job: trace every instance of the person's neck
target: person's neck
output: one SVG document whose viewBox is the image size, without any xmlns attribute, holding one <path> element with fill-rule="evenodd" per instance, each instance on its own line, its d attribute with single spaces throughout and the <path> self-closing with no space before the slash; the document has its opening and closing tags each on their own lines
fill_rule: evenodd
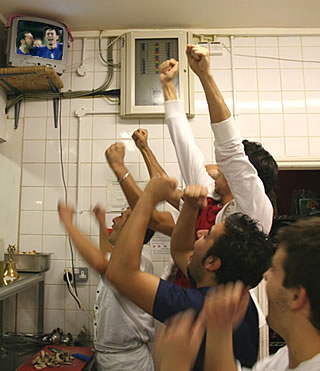
<svg viewBox="0 0 320 371">
<path fill-rule="evenodd" d="M 51 50 L 56 48 L 56 44 L 52 44 L 54 45 L 50 45 L 46 46 L 49 47 L 47 48 Z"/>
<path fill-rule="evenodd" d="M 233 197 L 231 193 L 227 193 L 229 194 L 221 195 L 221 202 L 224 206 L 225 205 L 230 201 L 234 198 Z"/>
<path fill-rule="evenodd" d="M 285 340 L 288 347 L 289 355 L 289 368 L 295 368 L 303 362 L 311 359 L 315 356 L 320 353 L 320 334 L 311 324 L 306 326 L 292 326 L 290 333 L 286 337 L 285 335 Z"/>
</svg>

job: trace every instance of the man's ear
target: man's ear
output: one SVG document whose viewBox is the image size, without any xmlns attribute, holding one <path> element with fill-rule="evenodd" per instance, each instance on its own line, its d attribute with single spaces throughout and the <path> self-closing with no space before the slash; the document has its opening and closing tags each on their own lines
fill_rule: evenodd
<svg viewBox="0 0 320 371">
<path fill-rule="evenodd" d="M 222 263 L 221 264 L 221 259 L 217 257 L 210 256 L 208 257 L 207 257 L 204 263 L 204 264 L 206 271 L 214 272 L 220 268 Z"/>
<path fill-rule="evenodd" d="M 299 286 L 291 289 L 291 308 L 294 310 L 298 310 L 304 307 L 308 301 L 307 293 L 305 288 L 301 286 Z"/>
</svg>

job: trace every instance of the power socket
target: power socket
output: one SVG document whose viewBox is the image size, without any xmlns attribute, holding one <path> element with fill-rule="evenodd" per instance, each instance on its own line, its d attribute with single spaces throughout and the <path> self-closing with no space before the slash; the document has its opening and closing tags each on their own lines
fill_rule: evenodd
<svg viewBox="0 0 320 371">
<path fill-rule="evenodd" d="M 78 283 L 84 283 L 88 281 L 88 268 L 86 267 L 74 267 L 75 281 Z M 71 283 L 73 280 L 73 275 L 72 268 L 70 267 L 67 268 L 66 267 L 64 271 L 65 273 L 63 274 L 71 274 L 71 278 L 69 275 L 69 279 Z"/>
</svg>

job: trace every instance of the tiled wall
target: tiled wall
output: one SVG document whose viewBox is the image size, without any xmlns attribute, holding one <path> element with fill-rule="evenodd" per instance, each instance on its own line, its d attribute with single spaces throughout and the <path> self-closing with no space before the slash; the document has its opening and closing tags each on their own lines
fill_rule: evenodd
<svg viewBox="0 0 320 371">
<path fill-rule="evenodd" d="M 237 123 L 244 137 L 260 141 L 279 160 L 295 160 L 300 158 L 320 160 L 320 37 L 234 37 L 236 103 L 235 107 Z M 22 164 L 19 250 L 53 252 L 50 270 L 46 274 L 45 331 L 50 333 L 53 328 L 59 327 L 76 335 L 84 323 L 90 329 L 91 323 L 85 312 L 80 311 L 66 289 L 62 279 L 64 268 L 70 266 L 70 255 L 67 238 L 56 211 L 57 201 L 64 196 L 59 155 L 59 140 L 58 130 L 54 129 L 52 103 L 45 101 L 29 101 L 23 105 L 24 115 L 19 122 L 24 128 Z M 102 98 L 88 99 L 63 100 L 62 111 L 62 135 L 63 157 L 70 201 L 75 201 L 77 178 L 76 169 L 77 155 L 78 119 L 74 114 L 75 110 L 84 107 L 94 112 L 105 112 L 98 115 L 87 115 L 81 119 L 81 154 L 80 201 L 78 222 L 83 232 L 97 241 L 98 230 L 91 211 L 96 202 L 106 206 L 106 181 L 115 178 L 104 160 L 104 149 L 114 142 L 121 140 L 126 144 L 126 164 L 136 180 L 147 180 L 148 176 L 143 160 L 130 138 L 136 128 L 141 127 L 149 129 L 150 145 L 161 164 L 170 175 L 177 177 L 179 171 L 175 154 L 168 132 L 161 119 L 138 119 L 124 120 L 119 117 L 119 106 Z M 76 39 L 69 53 L 69 67 L 62 77 L 66 90 L 92 89 L 102 83 L 106 75 L 106 67 L 98 60 L 98 39 L 88 39 L 85 64 L 88 70 L 87 77 L 77 76 L 76 70 L 81 60 L 82 39 Z M 196 116 L 190 121 L 196 140 L 203 152 L 207 163 L 214 161 L 212 139 L 204 93 L 196 77 L 195 82 L 195 98 Z M 232 110 L 232 80 L 229 37 L 222 37 L 225 48 L 222 56 L 212 57 L 212 70 L 227 102 Z M 19 296 L 18 330 L 27 332 L 34 331 L 36 318 L 36 293 L 30 290 Z M 84 304 L 91 310 L 93 306 L 98 276 L 89 269 L 89 283 L 78 287 L 78 292 Z M 120 73 L 116 71 L 110 88 L 120 88 Z M 156 273 L 161 272 L 164 263 L 160 260 L 155 262 Z M 80 257 L 76 257 L 76 265 L 86 265 Z M 114 50 L 115 63 L 119 61 L 119 50 Z"/>
</svg>

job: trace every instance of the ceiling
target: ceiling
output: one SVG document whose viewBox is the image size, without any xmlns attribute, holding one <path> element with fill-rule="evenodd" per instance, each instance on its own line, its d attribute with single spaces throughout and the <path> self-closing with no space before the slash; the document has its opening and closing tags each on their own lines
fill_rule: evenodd
<svg viewBox="0 0 320 371">
<path fill-rule="evenodd" d="M 123 29 L 177 28 L 191 29 L 220 28 L 319 28 L 320 0 L 270 0 L 266 1 L 260 0 L 175 0 L 92 0 L 0 0 L 0 20 L 4 21 L 14 14 L 40 16 L 64 22 L 70 27 L 71 31 Z"/>
</svg>

